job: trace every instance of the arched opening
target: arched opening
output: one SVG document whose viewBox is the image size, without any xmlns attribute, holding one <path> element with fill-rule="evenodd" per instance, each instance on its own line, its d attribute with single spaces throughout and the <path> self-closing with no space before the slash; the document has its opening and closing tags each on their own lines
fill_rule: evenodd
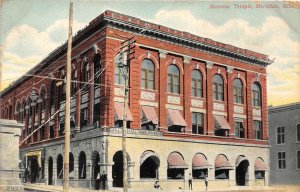
<svg viewBox="0 0 300 192">
<path fill-rule="evenodd" d="M 215 160 L 215 179 L 229 179 L 229 171 L 234 169 L 234 167 L 230 164 L 228 159 L 225 155 L 221 154 L 218 154 Z"/>
<path fill-rule="evenodd" d="M 118 151 L 118 153 L 117 151 L 113 157 L 114 165 L 112 167 L 113 186 L 114 187 L 123 187 L 123 153 L 122 151 Z M 130 160 L 130 158 L 128 154 L 127 155 L 127 165 L 129 164 Z M 129 171 L 127 167 L 128 173 L 128 177 L 129 175 Z"/>
<path fill-rule="evenodd" d="M 168 179 L 184 179 L 185 171 L 183 170 L 188 169 L 188 165 L 185 162 L 183 157 L 180 153 L 176 152 L 173 152 L 169 154 L 167 161 L 168 165 L 167 174 Z"/>
<path fill-rule="evenodd" d="M 63 157 L 60 153 L 57 158 L 57 178 L 62 179 L 63 177 Z"/>
<path fill-rule="evenodd" d="M 248 185 L 249 175 L 248 171 L 249 161 L 243 156 L 239 156 L 236 161 L 236 184 L 239 186 L 244 186 Z"/>
<path fill-rule="evenodd" d="M 74 179 L 74 157 L 72 153 L 70 151 L 69 156 L 69 177 L 70 179 Z"/>
<path fill-rule="evenodd" d="M 86 156 L 84 152 L 82 151 L 81 150 L 79 157 L 79 179 L 86 179 Z"/>
<path fill-rule="evenodd" d="M 28 159 L 28 165 L 30 180 L 31 183 L 36 183 L 39 177 L 39 170 L 40 166 L 38 162 L 38 156 L 34 155 L 33 156 L 29 156 L 27 157 Z"/>
<path fill-rule="evenodd" d="M 208 176 L 208 169 L 212 167 L 212 165 L 208 163 L 207 159 L 205 155 L 201 153 L 196 153 L 193 158 L 192 161 L 192 175 L 194 179 L 206 179 L 204 178 Z"/>
<path fill-rule="evenodd" d="M 265 181 L 265 171 L 269 170 L 269 168 L 267 164 L 266 164 L 262 158 L 258 157 L 255 162 L 254 166 L 255 174 L 255 178 L 256 180 L 260 179 Z"/>
<path fill-rule="evenodd" d="M 100 188 L 99 184 L 101 183 L 96 183 L 96 180 L 99 173 L 100 175 L 100 166 L 99 164 L 100 160 L 100 156 L 98 152 L 97 151 L 93 151 L 92 156 L 92 176 L 93 184 L 94 188 L 98 190 Z"/>
<path fill-rule="evenodd" d="M 140 168 L 140 178 L 143 179 L 155 178 L 158 179 L 158 170 L 160 163 L 158 156 L 152 151 L 146 151 L 141 155 Z"/>
<path fill-rule="evenodd" d="M 48 159 L 48 185 L 53 185 L 53 159 L 54 158 L 50 157 Z"/>
</svg>

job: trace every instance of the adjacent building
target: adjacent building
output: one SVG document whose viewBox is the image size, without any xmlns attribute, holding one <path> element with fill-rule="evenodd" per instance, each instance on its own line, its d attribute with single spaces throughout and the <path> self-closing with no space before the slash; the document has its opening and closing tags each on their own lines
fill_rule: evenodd
<svg viewBox="0 0 300 192">
<path fill-rule="evenodd" d="M 95 179 L 99 172 L 107 173 L 109 187 L 122 187 L 123 173 L 121 135 L 124 115 L 127 121 L 127 150 L 129 186 L 135 188 L 152 188 L 155 180 L 159 180 L 163 189 L 176 189 L 185 187 L 189 172 L 194 178 L 194 189 L 204 189 L 203 179 L 208 173 L 209 187 L 218 188 L 240 185 L 268 185 L 268 135 L 266 67 L 273 62 L 266 55 L 176 30 L 112 11 L 105 11 L 74 36 L 72 52 L 71 125 L 72 132 L 70 160 L 70 185 L 91 188 L 95 188 Z M 55 50 L 25 75 L 20 78 L 1 93 L 1 118 L 14 119 L 25 124 L 20 141 L 20 155 L 24 167 L 30 174 L 29 182 L 43 182 L 49 185 L 63 185 L 63 156 L 65 109 L 65 69 L 67 44 L 65 44 Z M 136 41 L 131 50 L 135 57 L 130 61 L 129 74 L 129 100 L 124 105 L 124 84 L 122 43 L 132 37 Z"/>
<path fill-rule="evenodd" d="M 300 184 L 300 103 L 291 103 L 291 104 L 273 107 L 269 107 L 269 132 L 270 154 L 270 183 L 275 185 L 276 184 L 282 185 L 285 184 Z"/>
</svg>

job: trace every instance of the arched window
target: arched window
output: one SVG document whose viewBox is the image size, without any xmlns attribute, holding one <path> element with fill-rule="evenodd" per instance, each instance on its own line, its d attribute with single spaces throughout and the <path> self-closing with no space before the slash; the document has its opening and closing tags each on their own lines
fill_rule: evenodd
<svg viewBox="0 0 300 192">
<path fill-rule="evenodd" d="M 54 106 L 55 102 L 56 92 L 56 88 L 55 81 L 52 81 L 50 87 L 50 105 L 51 107 Z"/>
<path fill-rule="evenodd" d="M 81 150 L 79 157 L 79 179 L 86 179 L 86 156 L 84 152 L 82 151 Z"/>
<path fill-rule="evenodd" d="M 42 101 L 41 106 L 41 110 L 44 111 L 45 111 L 46 107 L 46 91 L 47 90 L 43 89 L 41 91 L 41 99 Z"/>
<path fill-rule="evenodd" d="M 63 179 L 61 178 L 63 178 L 63 157 L 60 153 L 57 158 L 57 178 Z"/>
<path fill-rule="evenodd" d="M 158 156 L 152 151 L 146 151 L 141 155 L 140 170 L 140 178 L 145 179 L 154 178 L 158 179 L 158 170 L 160 163 Z"/>
<path fill-rule="evenodd" d="M 179 153 L 177 152 L 174 152 L 170 153 L 167 159 L 168 168 L 167 171 L 167 178 L 170 179 L 183 179 L 185 171 L 184 170 L 188 168 L 188 166 L 184 160 L 183 156 Z"/>
<path fill-rule="evenodd" d="M 22 124 L 23 123 L 25 119 L 26 115 L 26 102 L 27 101 L 23 100 L 22 104 L 22 108 L 21 119 Z"/>
<path fill-rule="evenodd" d="M 101 83 L 99 82 L 100 80 L 100 74 L 101 66 L 100 61 L 101 59 L 100 54 L 96 54 L 93 61 L 94 65 L 94 76 L 95 74 L 94 80 L 95 78 L 95 83 L 97 84 Z"/>
<path fill-rule="evenodd" d="M 118 54 L 115 59 L 115 84 L 125 85 L 125 79 L 122 73 L 123 68 L 122 70 L 120 66 L 121 65 L 120 62 L 121 62 L 121 58 L 120 54 Z"/>
<path fill-rule="evenodd" d="M 253 106 L 257 107 L 261 107 L 261 89 L 259 83 L 255 82 L 254 84 L 253 82 L 252 89 L 253 105 Z"/>
<path fill-rule="evenodd" d="M 16 120 L 19 122 L 21 119 L 21 112 L 20 111 L 21 107 L 20 102 L 18 102 L 16 110 Z"/>
<path fill-rule="evenodd" d="M 175 93 L 179 94 L 180 92 L 180 86 L 179 71 L 178 67 L 175 65 L 169 65 L 168 70 L 168 92 L 171 93 Z"/>
<path fill-rule="evenodd" d="M 84 80 L 86 83 L 89 82 L 90 79 L 89 74 L 89 65 L 87 62 L 84 67 Z"/>
<path fill-rule="evenodd" d="M 239 79 L 235 79 L 234 82 L 234 103 L 237 103 L 242 104 L 243 102 L 243 85 L 241 80 Z"/>
<path fill-rule="evenodd" d="M 72 97 L 75 93 L 76 95 L 77 89 L 77 70 L 76 69 L 72 71 Z"/>
<path fill-rule="evenodd" d="M 142 68 L 141 87 L 147 89 L 154 89 L 154 65 L 152 61 L 148 59 L 144 59 L 142 63 Z"/>
<path fill-rule="evenodd" d="M 192 86 L 192 96 L 198 97 L 202 97 L 202 76 L 200 72 L 200 71 L 197 70 L 193 70 L 192 75 L 191 88 Z"/>
<path fill-rule="evenodd" d="M 215 75 L 213 79 L 213 92 L 214 100 L 216 100 L 223 101 L 224 99 L 224 90 L 223 77 L 222 79 L 221 75 Z"/>
</svg>

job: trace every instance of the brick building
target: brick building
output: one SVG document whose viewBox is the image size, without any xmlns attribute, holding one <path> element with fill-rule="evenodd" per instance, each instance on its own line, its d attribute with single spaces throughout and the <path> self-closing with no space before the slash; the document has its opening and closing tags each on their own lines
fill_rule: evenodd
<svg viewBox="0 0 300 192">
<path fill-rule="evenodd" d="M 124 105 L 124 80 L 119 63 L 121 42 L 135 35 L 136 42 L 134 50 L 135 58 L 130 62 L 129 95 L 126 112 L 129 129 L 127 135 L 129 178 L 130 187 L 153 187 L 154 180 L 159 179 L 163 189 L 176 189 L 183 186 L 190 172 L 194 178 L 194 188 L 202 188 L 204 175 L 208 174 L 208 179 L 212 188 L 240 185 L 265 185 L 268 180 L 268 147 L 267 142 L 268 134 L 267 109 L 266 66 L 273 62 L 266 55 L 208 39 L 141 20 L 137 18 L 110 11 L 105 11 L 74 36 L 72 52 L 72 73 L 71 126 L 70 185 L 91 188 L 95 187 L 95 179 L 100 170 L 107 173 L 109 187 L 122 187 L 122 158 L 121 133 Z M 44 182 L 50 185 L 61 185 L 63 176 L 63 148 L 65 92 L 64 88 L 66 53 L 67 46 L 65 43 L 1 93 L 1 118 L 14 119 L 25 124 L 22 134 L 23 140 L 35 130 L 36 132 L 20 145 L 20 154 L 23 166 L 30 172 L 30 182 Z"/>
</svg>

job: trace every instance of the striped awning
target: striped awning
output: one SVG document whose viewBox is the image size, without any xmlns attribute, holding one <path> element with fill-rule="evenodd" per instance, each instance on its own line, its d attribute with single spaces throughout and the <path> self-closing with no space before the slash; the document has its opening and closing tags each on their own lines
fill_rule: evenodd
<svg viewBox="0 0 300 192">
<path fill-rule="evenodd" d="M 234 168 L 229 162 L 227 158 L 223 155 L 218 155 L 215 160 L 215 170 L 233 170 Z"/>
<path fill-rule="evenodd" d="M 185 127 L 186 125 L 186 123 L 182 115 L 179 110 L 174 110 L 168 109 L 168 126 L 173 126 L 173 125 Z"/>
<path fill-rule="evenodd" d="M 183 158 L 179 153 L 175 152 L 174 152 L 169 155 L 167 161 L 169 170 L 170 169 L 188 169 L 188 165 L 185 162 Z"/>
<path fill-rule="evenodd" d="M 264 171 L 269 170 L 269 168 L 267 164 L 260 158 L 257 158 L 255 162 L 254 169 L 255 167 L 255 171 Z"/>
<path fill-rule="evenodd" d="M 223 117 L 225 116 L 214 115 L 215 121 L 215 128 L 218 129 L 225 129 L 229 130 L 231 129 L 229 124 L 225 118 Z"/>
<path fill-rule="evenodd" d="M 212 167 L 212 165 L 208 163 L 207 159 L 206 158 L 203 154 L 198 153 L 196 154 L 195 154 L 192 160 L 192 162 L 193 170 L 204 169 L 206 169 Z"/>
<path fill-rule="evenodd" d="M 123 120 L 124 108 L 124 103 L 115 102 L 115 114 L 116 120 Z M 126 111 L 127 121 L 133 121 L 133 120 L 128 104 L 125 105 L 127 105 L 126 107 Z"/>
<path fill-rule="evenodd" d="M 143 118 L 143 123 L 147 123 L 151 122 L 156 125 L 158 124 L 158 118 L 156 114 L 155 109 L 154 107 L 146 106 L 142 106 Z"/>
</svg>

